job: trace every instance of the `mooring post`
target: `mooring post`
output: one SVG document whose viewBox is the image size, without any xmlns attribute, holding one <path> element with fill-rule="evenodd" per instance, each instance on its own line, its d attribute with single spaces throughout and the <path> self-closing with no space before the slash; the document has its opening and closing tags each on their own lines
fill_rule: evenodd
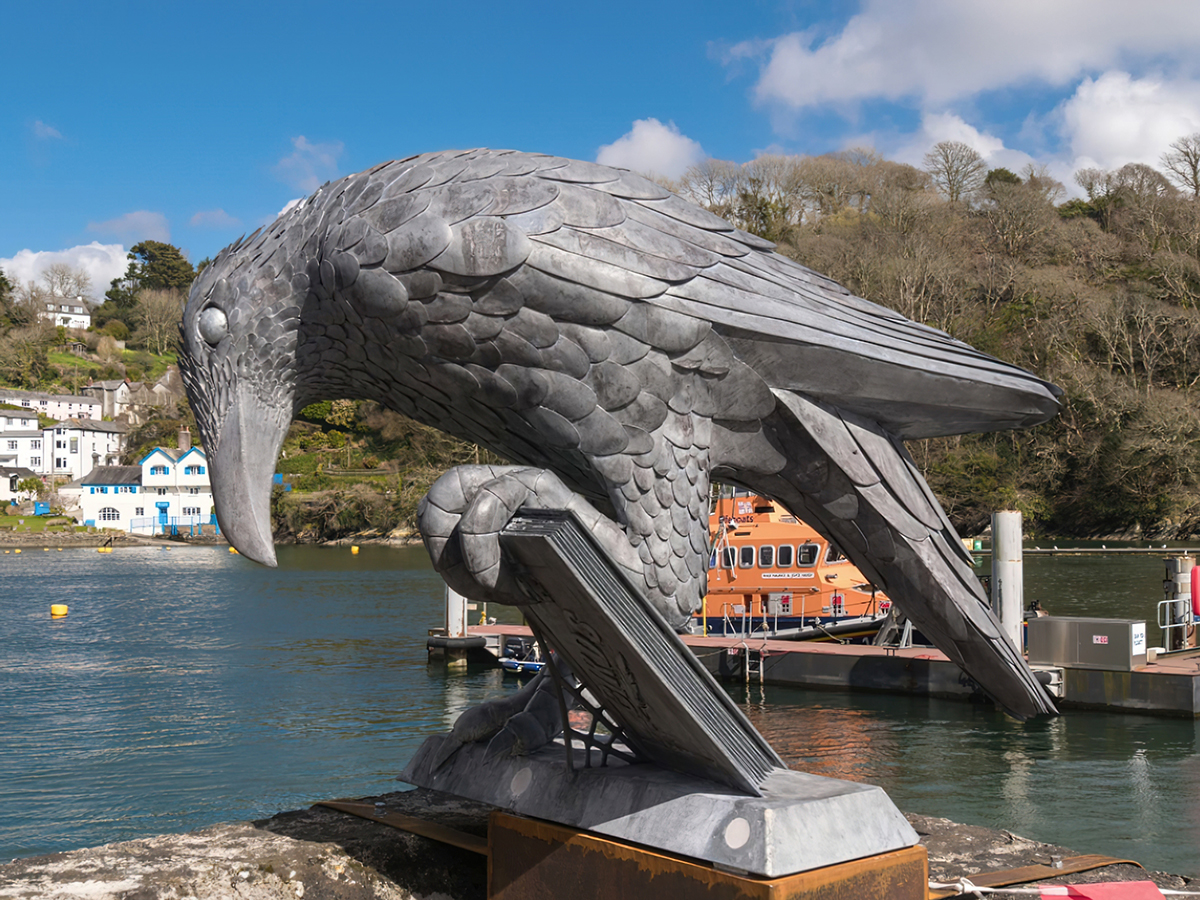
<svg viewBox="0 0 1200 900">
<path fill-rule="evenodd" d="M 467 601 L 465 597 L 447 586 L 445 603 L 446 611 L 446 635 L 453 638 L 466 636 L 467 632 Z"/>
<path fill-rule="evenodd" d="M 1188 633 L 1192 621 L 1191 598 L 1191 580 L 1195 559 L 1189 556 L 1166 558 L 1165 600 L 1169 601 L 1167 608 L 1167 615 L 1160 618 L 1160 628 L 1164 617 L 1169 628 L 1164 629 L 1166 648 L 1169 651 L 1184 649 L 1189 646 Z"/>
<path fill-rule="evenodd" d="M 1018 652 L 1023 652 L 1022 620 L 1024 607 L 1023 592 L 1023 569 L 1022 516 L 1019 511 L 1007 510 L 994 513 L 992 519 L 992 566 L 991 589 L 992 608 L 1001 622 L 1003 632 L 1009 639 Z"/>
<path fill-rule="evenodd" d="M 446 611 L 446 637 L 451 638 L 465 638 L 468 633 L 468 603 L 467 598 L 447 586 L 445 603 Z M 447 666 L 466 666 L 468 654 L 466 646 L 455 646 L 453 643 L 445 649 L 445 662 Z"/>
</svg>

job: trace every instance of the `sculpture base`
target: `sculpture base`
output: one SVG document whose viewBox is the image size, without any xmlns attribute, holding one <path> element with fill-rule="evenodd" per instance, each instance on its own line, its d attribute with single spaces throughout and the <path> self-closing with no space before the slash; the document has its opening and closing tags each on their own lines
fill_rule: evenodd
<svg viewBox="0 0 1200 900">
<path fill-rule="evenodd" d="M 487 759 L 485 743 L 464 744 L 440 768 L 432 768 L 448 735 L 428 737 L 400 778 L 406 782 L 478 801 L 506 810 L 672 854 L 688 857 L 754 876 L 775 878 L 897 851 L 917 844 L 918 836 L 881 788 L 775 768 L 761 784 L 761 796 L 746 795 L 716 783 L 644 763 L 597 766 L 598 751 L 593 751 L 593 768 L 586 768 L 587 758 L 580 747 L 573 754 L 573 772 L 568 770 L 564 745 L 556 742 L 526 757 Z"/>
<path fill-rule="evenodd" d="M 605 898 L 694 900 L 838 900 L 853 897 L 885 897 L 891 900 L 926 900 L 929 868 L 925 848 L 918 846 L 779 878 L 759 879 L 743 876 L 585 832 L 498 812 L 492 812 L 489 828 L 488 900 L 587 900 Z"/>
</svg>

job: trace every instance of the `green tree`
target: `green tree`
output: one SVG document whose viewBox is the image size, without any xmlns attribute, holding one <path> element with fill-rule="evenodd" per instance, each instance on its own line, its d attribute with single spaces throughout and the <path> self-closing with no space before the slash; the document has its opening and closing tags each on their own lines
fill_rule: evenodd
<svg viewBox="0 0 1200 900">
<path fill-rule="evenodd" d="M 40 478 L 32 477 L 28 477 L 19 481 L 17 485 L 17 492 L 26 493 L 32 496 L 36 496 L 40 497 L 44 496 L 47 490 L 45 485 Z"/>
<path fill-rule="evenodd" d="M 27 324 L 32 320 L 31 311 L 18 303 L 15 287 L 2 270 L 0 270 L 0 327 Z"/>
<path fill-rule="evenodd" d="M 997 186 L 1004 184 L 1014 185 L 1023 183 L 1021 178 L 1010 170 L 1004 167 L 998 167 L 989 170 L 984 180 L 984 185 L 990 192 L 994 192 Z"/>
<path fill-rule="evenodd" d="M 124 276 L 113 280 L 106 297 L 118 311 L 130 310 L 136 305 L 138 294 L 143 290 L 176 290 L 186 293 L 197 273 L 178 247 L 164 242 L 146 240 L 134 245 L 128 253 L 129 264 Z"/>
</svg>

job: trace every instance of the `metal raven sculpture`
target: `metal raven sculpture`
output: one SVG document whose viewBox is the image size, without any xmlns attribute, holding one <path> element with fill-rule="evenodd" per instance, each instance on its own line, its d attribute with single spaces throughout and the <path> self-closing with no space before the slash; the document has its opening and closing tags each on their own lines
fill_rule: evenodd
<svg viewBox="0 0 1200 900">
<path fill-rule="evenodd" d="M 275 565 L 269 509 L 273 466 L 295 411 L 321 398 L 367 398 L 522 464 L 511 468 L 467 467 L 441 479 L 423 505 L 420 522 L 435 564 L 460 592 L 502 597 L 514 588 L 494 534 L 521 504 L 571 506 L 618 551 L 621 563 L 671 623 L 681 628 L 705 592 L 710 479 L 736 483 L 775 498 L 824 532 L 943 650 L 1009 710 L 1023 717 L 1055 709 L 994 620 L 959 539 L 901 443 L 905 439 L 1033 426 L 1054 416 L 1060 391 L 1036 377 L 866 300 L 637 174 L 590 163 L 510 151 L 475 150 L 411 156 L 326 185 L 269 226 L 224 250 L 195 282 L 183 317 L 181 369 L 209 459 L 214 497 L 223 530 L 244 556 Z"/>
</svg>

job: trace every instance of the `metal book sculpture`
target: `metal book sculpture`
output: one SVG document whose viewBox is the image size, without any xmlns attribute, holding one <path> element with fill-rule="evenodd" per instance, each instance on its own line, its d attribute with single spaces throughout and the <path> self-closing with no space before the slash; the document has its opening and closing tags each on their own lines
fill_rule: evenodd
<svg viewBox="0 0 1200 900">
<path fill-rule="evenodd" d="M 470 597 L 522 605 L 561 657 L 553 676 L 507 702 L 466 713 L 451 735 L 424 755 L 429 778 L 489 745 L 493 761 L 538 757 L 568 719 L 568 703 L 583 703 L 609 735 L 565 736 L 582 763 L 647 760 L 743 797 L 770 796 L 781 763 L 697 666 L 671 664 L 665 657 L 685 654 L 670 630 L 684 627 L 705 591 L 709 486 L 717 478 L 775 498 L 831 537 L 930 639 L 1007 709 L 1022 717 L 1055 711 L 1049 699 L 997 626 L 958 537 L 903 446 L 904 439 L 1033 426 L 1058 412 L 1056 387 L 862 298 L 640 176 L 595 164 L 505 150 L 432 153 L 392 162 L 326 185 L 271 225 L 223 251 L 196 281 L 183 317 L 181 369 L 207 452 L 218 515 L 227 537 L 246 557 L 274 566 L 269 496 L 275 460 L 295 411 L 319 399 L 366 398 L 496 452 L 519 466 L 459 468 L 442 477 L 422 504 L 418 521 L 435 566 L 453 588 Z M 536 509 L 568 512 L 538 519 Z"/>
</svg>

